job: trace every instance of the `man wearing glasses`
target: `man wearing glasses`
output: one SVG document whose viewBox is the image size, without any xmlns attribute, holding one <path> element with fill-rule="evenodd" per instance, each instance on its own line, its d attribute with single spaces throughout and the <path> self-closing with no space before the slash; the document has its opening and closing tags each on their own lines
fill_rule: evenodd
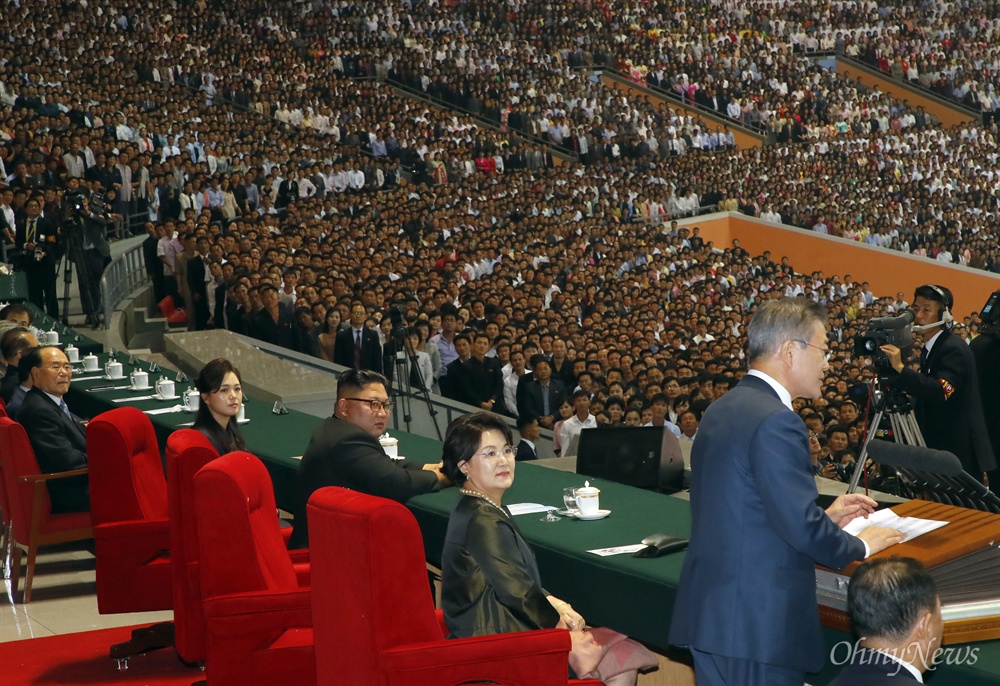
<svg viewBox="0 0 1000 686">
<path fill-rule="evenodd" d="M 27 392 L 18 416 L 32 445 L 40 470 L 44 473 L 55 473 L 87 467 L 85 423 L 71 413 L 63 399 L 70 387 L 72 367 L 63 351 L 56 346 L 41 346 L 22 353 L 25 364 L 30 365 L 31 390 Z M 53 513 L 84 512 L 90 509 L 88 480 L 86 475 L 47 481 Z"/>
<path fill-rule="evenodd" d="M 305 548 L 309 546 L 306 512 L 307 503 L 314 490 L 329 486 L 338 486 L 402 502 L 415 495 L 434 491 L 451 484 L 441 469 L 441 463 L 426 465 L 418 462 L 392 460 L 383 451 L 378 438 L 387 428 L 392 405 L 387 393 L 385 377 L 375 371 L 363 370 L 348 370 L 339 378 L 334 414 L 317 427 L 304 454 L 297 474 L 295 522 L 289 545 L 290 549 Z"/>
<path fill-rule="evenodd" d="M 785 298 L 764 303 L 755 314 L 748 327 L 749 371 L 736 387 L 710 405 L 703 416 L 691 453 L 691 498 L 692 533 L 673 612 L 670 643 L 690 647 L 698 686 L 802 686 L 807 672 L 820 671 L 826 658 L 817 607 L 814 564 L 818 563 L 837 569 L 901 541 L 904 535 L 894 530 L 871 526 L 855 537 L 841 530 L 854 518 L 871 514 L 876 502 L 860 494 L 841 495 L 825 512 L 818 506 L 806 425 L 792 409 L 793 398 L 819 398 L 830 353 L 826 343 L 826 311 L 812 300 Z"/>
</svg>

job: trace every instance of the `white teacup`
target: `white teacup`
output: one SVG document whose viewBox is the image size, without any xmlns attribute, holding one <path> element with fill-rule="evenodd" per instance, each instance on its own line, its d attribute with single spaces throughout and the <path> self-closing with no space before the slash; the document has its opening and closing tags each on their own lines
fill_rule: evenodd
<svg viewBox="0 0 1000 686">
<path fill-rule="evenodd" d="M 60 339 L 59 332 L 55 330 L 51 330 L 46 333 L 46 337 L 47 345 L 59 345 Z"/>
<path fill-rule="evenodd" d="M 379 437 L 379 441 L 383 449 L 387 456 L 393 459 L 398 459 L 398 439 L 390 437 L 387 434 Z"/>
<path fill-rule="evenodd" d="M 96 355 L 90 354 L 83 358 L 84 369 L 87 371 L 97 371 L 99 368 L 99 360 Z"/>
<path fill-rule="evenodd" d="M 71 344 L 65 348 L 65 352 L 70 363 L 79 363 L 79 349 Z"/>
<path fill-rule="evenodd" d="M 183 404 L 185 409 L 193 412 L 198 410 L 200 403 L 200 395 L 197 390 L 191 390 L 183 395 Z"/>
<path fill-rule="evenodd" d="M 134 370 L 130 376 L 132 385 L 136 390 L 144 390 L 149 388 L 149 380 L 147 372 L 140 370 Z"/>
<path fill-rule="evenodd" d="M 156 393 L 162 398 L 166 399 L 175 397 L 175 386 L 173 381 L 164 377 L 160 377 L 155 384 Z"/>
<path fill-rule="evenodd" d="M 585 516 L 597 514 L 599 507 L 599 496 L 600 490 L 595 487 L 589 486 L 589 481 L 585 487 L 576 489 L 576 503 L 580 514 Z"/>
<path fill-rule="evenodd" d="M 124 377 L 122 364 L 116 361 L 110 360 L 105 364 L 105 372 L 108 378 L 113 379 L 120 379 Z"/>
</svg>

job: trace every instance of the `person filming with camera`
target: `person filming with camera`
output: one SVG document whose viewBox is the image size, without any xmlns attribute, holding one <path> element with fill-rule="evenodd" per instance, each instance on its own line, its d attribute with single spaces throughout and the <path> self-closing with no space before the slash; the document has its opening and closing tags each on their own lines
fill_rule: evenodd
<svg viewBox="0 0 1000 686">
<path fill-rule="evenodd" d="M 942 286 L 927 284 L 915 289 L 913 308 L 915 329 L 923 332 L 924 344 L 920 354 L 920 372 L 904 365 L 900 349 L 888 343 L 880 348 L 888 357 L 892 371 L 890 381 L 897 388 L 915 398 L 915 416 L 928 447 L 951 452 L 958 458 L 966 472 L 982 482 L 984 473 L 995 469 L 996 465 L 986 428 L 973 353 L 968 345 L 951 331 L 954 321 L 951 311 L 955 304 L 950 290 Z M 994 491 L 999 485 L 991 484 Z"/>
<path fill-rule="evenodd" d="M 104 270 L 111 261 L 110 247 L 107 238 L 107 225 L 111 221 L 102 198 L 92 195 L 85 186 L 80 185 L 79 179 L 71 178 L 63 195 L 64 233 L 79 232 L 77 236 L 67 236 L 67 243 L 77 249 L 71 251 L 71 257 L 76 262 L 81 302 L 86 318 L 86 326 L 99 326 L 102 310 L 100 280 Z"/>
</svg>

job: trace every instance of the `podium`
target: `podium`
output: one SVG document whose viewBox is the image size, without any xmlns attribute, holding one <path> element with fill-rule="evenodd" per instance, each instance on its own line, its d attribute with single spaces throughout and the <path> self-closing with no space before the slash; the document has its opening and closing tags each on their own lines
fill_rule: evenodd
<svg viewBox="0 0 1000 686">
<path fill-rule="evenodd" d="M 949 522 L 944 526 L 876 554 L 871 557 L 912 557 L 922 562 L 937 584 L 944 622 L 944 645 L 1000 638 L 1000 515 L 921 500 L 912 500 L 890 507 L 896 515 Z M 850 632 L 851 626 L 847 610 L 847 591 L 851 573 L 862 563 L 858 560 L 839 571 L 817 565 L 817 596 L 822 623 L 828 627 Z"/>
</svg>

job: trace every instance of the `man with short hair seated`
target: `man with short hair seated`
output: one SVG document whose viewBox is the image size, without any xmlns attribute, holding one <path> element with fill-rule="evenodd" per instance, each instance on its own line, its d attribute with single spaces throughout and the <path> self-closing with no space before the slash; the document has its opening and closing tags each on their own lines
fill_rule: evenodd
<svg viewBox="0 0 1000 686">
<path fill-rule="evenodd" d="M 933 667 L 934 658 L 942 643 L 943 622 L 940 602 L 935 583 L 921 563 L 911 557 L 873 558 L 859 566 L 852 575 L 848 589 L 848 610 L 859 641 L 851 650 L 845 667 L 829 686 L 874 686 L 923 683 L 922 673 Z"/>
<path fill-rule="evenodd" d="M 384 376 L 372 370 L 348 370 L 339 377 L 337 388 L 337 398 L 333 415 L 317 427 L 302 458 L 296 480 L 295 523 L 288 547 L 292 549 L 309 547 L 306 505 L 313 492 L 327 486 L 338 486 L 402 502 L 415 495 L 437 490 L 451 483 L 441 470 L 441 463 L 427 465 L 418 462 L 393 460 L 386 455 L 378 439 L 387 427 L 392 405 L 387 393 L 387 382 Z"/>
<path fill-rule="evenodd" d="M 41 472 L 54 473 L 87 467 L 85 424 L 69 410 L 64 398 L 69 389 L 72 375 L 72 366 L 64 352 L 56 346 L 41 346 L 26 352 L 23 362 L 29 366 L 32 388 L 26 395 L 18 415 L 19 419 L 30 441 Z M 90 510 L 88 479 L 86 475 L 52 481 L 47 482 L 53 513 L 81 512 Z"/>
<path fill-rule="evenodd" d="M 17 327 L 4 333 L 0 339 L 0 353 L 7 365 L 7 370 L 0 383 L 0 399 L 9 404 L 18 386 L 18 365 L 23 353 L 29 349 L 38 346 L 36 338 L 27 328 Z"/>
</svg>

